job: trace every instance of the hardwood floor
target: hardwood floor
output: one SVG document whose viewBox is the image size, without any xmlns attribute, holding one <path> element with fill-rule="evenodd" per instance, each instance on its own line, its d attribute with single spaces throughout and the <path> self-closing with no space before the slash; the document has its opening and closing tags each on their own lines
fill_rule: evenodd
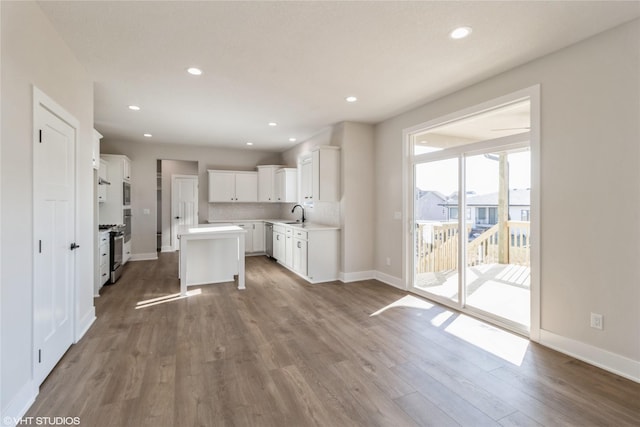
<svg viewBox="0 0 640 427">
<path fill-rule="evenodd" d="M 79 343 L 71 348 L 41 387 L 40 394 L 26 416 L 79 416 L 82 426 L 444 426 L 456 425 L 473 426 L 636 426 L 640 425 L 640 385 L 540 346 L 525 341 L 375 281 L 310 285 L 265 257 L 247 257 L 246 291 L 238 291 L 233 283 L 202 286 L 185 299 L 166 297 L 179 291 L 176 254 L 161 254 L 159 261 L 129 262 L 119 283 L 104 288 L 96 301 L 97 321 Z M 523 351 L 514 358 L 505 356 L 510 348 L 494 345 L 504 339 L 517 343 Z M 488 333 L 486 350 L 478 340 Z M 459 338 L 469 331 L 472 337 Z"/>
</svg>

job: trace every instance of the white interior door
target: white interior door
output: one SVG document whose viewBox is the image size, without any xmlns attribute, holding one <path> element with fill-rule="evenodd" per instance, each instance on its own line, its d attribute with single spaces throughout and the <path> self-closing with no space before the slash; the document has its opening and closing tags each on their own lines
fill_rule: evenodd
<svg viewBox="0 0 640 427">
<path fill-rule="evenodd" d="M 172 243 L 174 250 L 178 250 L 178 242 L 176 236 L 178 227 L 182 225 L 194 225 L 198 223 L 198 177 L 189 175 L 172 175 L 171 218 L 171 233 Z"/>
<path fill-rule="evenodd" d="M 76 129 L 38 103 L 34 111 L 35 136 L 34 147 L 34 319 L 34 374 L 37 385 L 43 381 L 73 342 L 73 312 L 75 269 L 74 255 L 75 243 L 75 149 Z"/>
</svg>

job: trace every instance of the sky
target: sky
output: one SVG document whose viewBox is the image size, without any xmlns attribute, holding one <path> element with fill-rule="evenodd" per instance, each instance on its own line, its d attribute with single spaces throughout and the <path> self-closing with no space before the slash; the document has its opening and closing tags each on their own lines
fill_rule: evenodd
<svg viewBox="0 0 640 427">
<path fill-rule="evenodd" d="M 416 186 L 422 190 L 438 191 L 448 196 L 458 190 L 458 159 L 456 158 L 420 164 L 416 166 Z M 482 155 L 466 157 L 466 165 L 467 191 L 474 191 L 478 194 L 494 193 L 498 191 L 498 161 L 488 159 Z M 525 189 L 531 187 L 530 150 L 510 153 L 508 157 L 509 167 L 509 189 Z"/>
</svg>

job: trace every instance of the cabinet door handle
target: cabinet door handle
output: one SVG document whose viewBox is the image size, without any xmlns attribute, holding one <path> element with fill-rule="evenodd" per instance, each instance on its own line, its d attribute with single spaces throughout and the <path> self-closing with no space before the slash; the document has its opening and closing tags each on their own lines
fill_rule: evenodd
<svg viewBox="0 0 640 427">
<path fill-rule="evenodd" d="M 300 248 L 301 248 L 301 242 L 297 242 L 297 247 Z"/>
</svg>

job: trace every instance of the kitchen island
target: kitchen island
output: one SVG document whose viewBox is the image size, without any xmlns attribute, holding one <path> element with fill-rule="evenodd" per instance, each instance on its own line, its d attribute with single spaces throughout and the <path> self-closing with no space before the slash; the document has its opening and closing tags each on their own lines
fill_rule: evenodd
<svg viewBox="0 0 640 427">
<path fill-rule="evenodd" d="M 179 241 L 179 268 L 178 275 L 180 279 L 180 295 L 186 295 L 188 286 L 226 282 L 232 281 L 237 274 L 238 289 L 245 289 L 245 242 L 244 235 L 247 231 L 233 224 L 200 224 L 180 227 L 177 233 Z"/>
</svg>

